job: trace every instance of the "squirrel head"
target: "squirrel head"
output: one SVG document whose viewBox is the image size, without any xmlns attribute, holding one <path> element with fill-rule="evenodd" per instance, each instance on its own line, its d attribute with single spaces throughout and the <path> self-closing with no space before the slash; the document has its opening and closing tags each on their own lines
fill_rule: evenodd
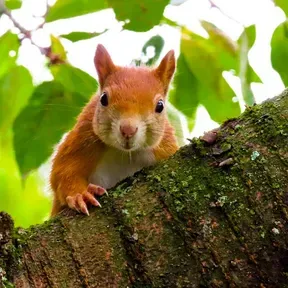
<svg viewBox="0 0 288 288">
<path fill-rule="evenodd" d="M 126 152 L 139 150 L 155 146 L 160 143 L 165 131 L 165 123 L 167 123 L 166 104 L 167 92 L 175 70 L 175 58 L 173 50 L 169 51 L 156 68 L 140 67 L 126 67 L 116 66 L 113 62 L 109 54 L 103 45 L 99 44 L 96 50 L 94 61 L 98 76 L 100 87 L 97 96 L 96 112 L 93 121 L 93 130 L 97 135 L 105 144 Z"/>
</svg>

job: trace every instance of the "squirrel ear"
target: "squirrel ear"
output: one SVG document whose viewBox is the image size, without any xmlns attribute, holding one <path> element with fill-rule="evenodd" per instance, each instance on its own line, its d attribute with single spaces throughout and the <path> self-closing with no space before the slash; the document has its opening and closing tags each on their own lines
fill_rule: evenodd
<svg viewBox="0 0 288 288">
<path fill-rule="evenodd" d="M 103 87 L 105 81 L 108 76 L 115 71 L 115 67 L 116 68 L 108 52 L 102 44 L 99 44 L 97 47 L 96 52 L 94 58 L 94 64 L 98 75 L 100 86 L 101 87 Z"/>
<path fill-rule="evenodd" d="M 176 64 L 175 63 L 175 59 L 174 50 L 170 50 L 165 56 L 162 60 L 159 65 L 156 69 L 155 71 L 157 76 L 158 76 L 164 85 L 165 93 L 167 93 L 169 85 L 175 71 Z"/>
</svg>

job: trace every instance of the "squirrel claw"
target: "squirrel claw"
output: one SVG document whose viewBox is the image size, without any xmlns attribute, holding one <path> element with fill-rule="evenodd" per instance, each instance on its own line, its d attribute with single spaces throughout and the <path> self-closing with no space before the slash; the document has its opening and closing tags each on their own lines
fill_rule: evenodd
<svg viewBox="0 0 288 288">
<path fill-rule="evenodd" d="M 69 207 L 70 208 L 77 211 L 77 212 L 81 213 L 81 212 L 86 215 L 89 216 L 89 212 L 87 206 L 89 204 L 90 204 L 97 207 L 102 207 L 100 203 L 98 202 L 94 196 L 101 196 L 104 194 L 108 194 L 106 190 L 100 186 L 95 185 L 93 184 L 89 184 L 85 192 L 76 194 L 77 195 L 71 196 L 67 196 L 66 201 Z"/>
<path fill-rule="evenodd" d="M 101 207 L 101 205 L 88 190 L 81 194 L 79 193 L 74 196 L 67 196 L 66 201 L 68 205 L 68 207 L 72 209 L 77 211 L 77 212 L 81 213 L 81 212 L 86 215 L 89 216 L 89 212 L 87 206 L 89 203 L 97 207 Z"/>
<path fill-rule="evenodd" d="M 101 195 L 106 194 L 108 195 L 107 191 L 103 187 L 96 185 L 90 183 L 87 188 L 87 191 L 91 193 L 92 195 L 103 196 Z"/>
</svg>

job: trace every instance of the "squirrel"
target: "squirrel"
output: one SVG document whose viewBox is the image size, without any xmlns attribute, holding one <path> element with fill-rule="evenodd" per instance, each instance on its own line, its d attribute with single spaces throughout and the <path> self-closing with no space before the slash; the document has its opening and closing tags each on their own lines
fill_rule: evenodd
<svg viewBox="0 0 288 288">
<path fill-rule="evenodd" d="M 143 66 L 133 67 L 124 67 L 115 65 L 105 47 L 99 43 L 94 58 L 94 64 L 98 75 L 99 89 L 86 105 L 78 117 L 75 125 L 67 134 L 57 147 L 53 158 L 49 182 L 53 193 L 52 217 L 61 212 L 67 206 L 81 213 L 89 215 L 88 205 L 101 206 L 95 196 L 101 196 L 120 181 L 145 167 L 150 166 L 174 154 L 179 148 L 176 138 L 174 129 L 169 122 L 166 111 L 167 93 L 176 68 L 174 51 L 170 50 L 155 69 Z"/>
</svg>

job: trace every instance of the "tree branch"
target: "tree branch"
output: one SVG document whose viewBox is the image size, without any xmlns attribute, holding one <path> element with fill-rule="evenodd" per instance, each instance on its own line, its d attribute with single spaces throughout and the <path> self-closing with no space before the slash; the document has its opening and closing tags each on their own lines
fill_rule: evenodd
<svg viewBox="0 0 288 288">
<path fill-rule="evenodd" d="M 45 20 L 46 17 L 50 9 L 49 0 L 46 0 L 46 8 L 45 13 L 41 16 L 39 17 L 44 18 L 43 23 L 42 23 L 38 26 L 34 29 L 37 30 L 43 28 L 44 24 L 46 23 Z M 32 15 L 35 17 L 38 17 L 34 15 Z"/>
<path fill-rule="evenodd" d="M 14 17 L 12 16 L 11 11 L 6 8 L 3 10 L 3 14 L 4 14 L 9 17 L 9 18 L 12 22 L 15 27 L 19 29 L 22 34 L 24 34 L 24 37 L 27 38 L 31 39 L 31 31 L 30 31 L 26 29 L 20 24 L 16 21 Z"/>
<path fill-rule="evenodd" d="M 278 97 L 247 109 L 239 118 L 229 120 L 221 126 L 216 135 L 192 140 L 191 144 L 180 149 L 173 157 L 149 169 L 145 169 L 122 182 L 109 192 L 110 197 L 101 197 L 102 208 L 92 209 L 89 217 L 67 210 L 61 215 L 45 223 L 26 230 L 17 229 L 12 233 L 11 221 L 7 214 L 0 214 L 0 269 L 5 275 L 6 279 L 18 287 L 163 287 L 287 287 L 288 231 L 288 189 L 288 88 Z"/>
<path fill-rule="evenodd" d="M 50 60 L 51 64 L 60 63 L 62 63 L 61 59 L 59 59 L 58 55 L 54 55 L 51 51 L 51 46 L 49 47 L 40 47 L 32 38 L 32 31 L 30 31 L 24 28 L 12 15 L 11 11 L 9 10 L 5 7 L 2 13 L 9 17 L 15 27 L 19 29 L 20 31 L 24 36 L 22 40 L 25 39 L 29 39 L 33 45 L 37 47 L 43 55 L 44 55 Z M 45 19 L 39 26 L 32 30 L 35 31 L 42 28 L 45 23 Z M 44 17 L 46 16 L 49 11 L 49 10 L 48 0 L 46 3 L 47 3 L 46 11 L 44 15 Z"/>
<path fill-rule="evenodd" d="M 242 27 L 244 25 L 237 20 L 232 17 L 223 11 L 214 1 L 215 0 L 208 0 L 211 6 L 211 8 L 215 8 L 224 16 L 237 23 L 238 25 L 239 23 Z"/>
</svg>

